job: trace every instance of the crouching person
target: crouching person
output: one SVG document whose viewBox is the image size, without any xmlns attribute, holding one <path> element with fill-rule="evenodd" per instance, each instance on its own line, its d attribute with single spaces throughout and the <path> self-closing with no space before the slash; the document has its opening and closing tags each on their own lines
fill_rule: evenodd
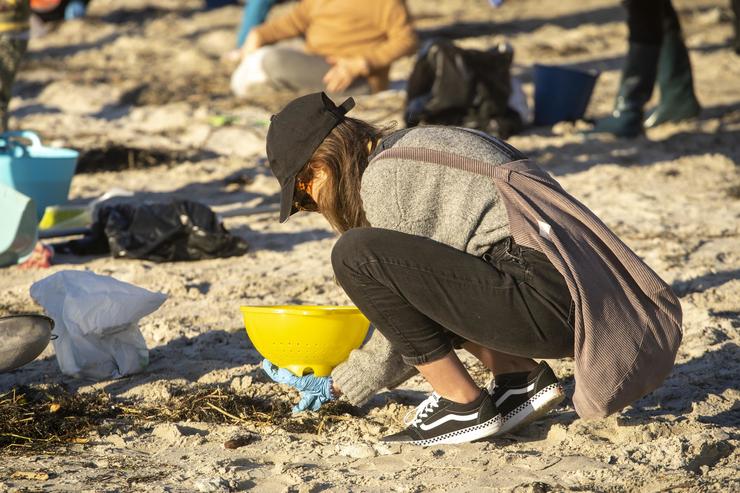
<svg viewBox="0 0 740 493">
<path fill-rule="evenodd" d="M 670 371 L 682 336 L 680 303 L 669 287 L 592 213 L 521 152 L 502 141 L 479 132 L 453 127 L 419 127 L 385 134 L 370 124 L 345 116 L 355 103 L 350 99 L 338 107 L 322 92 L 298 98 L 273 117 L 267 138 L 268 161 L 281 186 L 281 222 L 299 210 L 320 212 L 340 235 L 331 258 L 337 281 L 376 329 L 368 345 L 356 351 L 328 377 L 296 377 L 265 362 L 266 371 L 275 379 L 294 385 L 304 392 L 303 407 L 314 409 L 342 393 L 358 405 L 382 388 L 397 385 L 418 371 L 435 390 L 406 420 L 406 429 L 383 440 L 424 445 L 465 442 L 507 432 L 544 415 L 563 399 L 563 390 L 549 366 L 534 359 L 575 357 L 575 408 L 581 417 L 602 417 L 617 411 L 659 386 Z M 492 371 L 493 380 L 486 390 L 478 387 L 454 352 L 455 347 L 469 351 Z"/>
</svg>

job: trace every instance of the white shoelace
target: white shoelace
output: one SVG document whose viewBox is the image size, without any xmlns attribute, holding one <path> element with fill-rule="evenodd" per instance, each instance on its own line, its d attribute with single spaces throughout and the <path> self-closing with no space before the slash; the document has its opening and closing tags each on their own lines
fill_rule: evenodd
<svg viewBox="0 0 740 493">
<path fill-rule="evenodd" d="M 438 407 L 441 396 L 435 392 L 434 392 L 421 403 L 413 410 L 409 411 L 403 418 L 404 424 L 407 426 L 418 426 L 422 421 L 422 419 L 426 417 Z"/>
<path fill-rule="evenodd" d="M 495 379 L 492 378 L 488 385 L 486 387 L 489 394 L 493 395 L 497 386 L 496 385 Z"/>
</svg>

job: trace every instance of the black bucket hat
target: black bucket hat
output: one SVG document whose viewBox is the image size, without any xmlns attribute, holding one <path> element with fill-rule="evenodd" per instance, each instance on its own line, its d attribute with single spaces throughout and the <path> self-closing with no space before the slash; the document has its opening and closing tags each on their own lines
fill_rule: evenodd
<svg viewBox="0 0 740 493">
<path fill-rule="evenodd" d="M 270 168 L 281 185 L 281 198 L 280 223 L 284 222 L 297 211 L 293 206 L 293 200 L 296 176 L 308 162 L 315 151 L 332 130 L 345 118 L 345 114 L 355 106 L 354 100 L 350 97 L 338 107 L 324 92 L 302 96 L 289 103 L 278 113 L 272 116 L 266 140 L 266 149 Z"/>
</svg>

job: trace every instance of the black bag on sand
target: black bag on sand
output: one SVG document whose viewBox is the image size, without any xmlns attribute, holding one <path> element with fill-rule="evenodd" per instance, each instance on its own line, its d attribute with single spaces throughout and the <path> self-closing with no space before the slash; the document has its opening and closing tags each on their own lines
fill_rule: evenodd
<svg viewBox="0 0 740 493">
<path fill-rule="evenodd" d="M 480 130 L 504 138 L 520 131 L 524 126 L 520 114 L 508 106 L 511 89 L 510 70 L 513 58 L 513 51 L 509 45 L 500 44 L 486 51 L 463 49 L 456 46 L 449 40 L 440 39 L 427 42 L 420 50 L 414 67 L 408 81 L 405 117 L 407 128 L 422 124 L 457 125 Z"/>
<path fill-rule="evenodd" d="M 160 203 L 120 203 L 100 206 L 97 221 L 93 224 L 91 233 L 81 239 L 53 246 L 58 253 L 91 254 L 111 253 L 113 257 L 151 260 L 156 262 L 183 261 L 228 257 L 242 255 L 248 251 L 248 245 L 244 240 L 229 233 L 208 206 L 185 199 Z"/>
</svg>

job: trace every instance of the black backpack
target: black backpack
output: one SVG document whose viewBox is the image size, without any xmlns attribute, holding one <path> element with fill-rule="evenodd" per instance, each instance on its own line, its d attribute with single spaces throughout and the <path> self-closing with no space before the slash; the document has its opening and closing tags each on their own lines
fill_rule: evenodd
<svg viewBox="0 0 740 493">
<path fill-rule="evenodd" d="M 509 45 L 501 44 L 485 51 L 458 48 L 449 40 L 437 39 L 428 41 L 420 50 L 416 62 L 407 84 L 407 95 L 405 113 L 405 120 L 407 127 L 426 124 L 454 125 L 477 129 L 504 138 L 520 131 L 524 126 L 519 113 L 509 107 L 508 102 L 511 91 L 510 70 L 513 58 L 513 51 Z"/>
</svg>

